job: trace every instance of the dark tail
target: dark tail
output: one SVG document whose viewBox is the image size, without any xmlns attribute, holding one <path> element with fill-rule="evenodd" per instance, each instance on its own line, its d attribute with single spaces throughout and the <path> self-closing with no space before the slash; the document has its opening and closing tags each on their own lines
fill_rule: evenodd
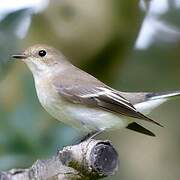
<svg viewBox="0 0 180 180">
<path fill-rule="evenodd" d="M 147 129 L 140 125 L 135 122 L 134 122 L 130 124 L 126 127 L 126 128 L 137 132 L 151 136 L 155 136 L 155 134 Z"/>
</svg>

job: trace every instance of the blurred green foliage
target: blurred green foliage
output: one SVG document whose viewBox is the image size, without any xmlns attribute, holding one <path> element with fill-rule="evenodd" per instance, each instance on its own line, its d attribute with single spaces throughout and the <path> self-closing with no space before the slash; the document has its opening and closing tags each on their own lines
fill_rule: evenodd
<svg viewBox="0 0 180 180">
<path fill-rule="evenodd" d="M 34 86 L 32 75 L 22 62 L 9 62 L 11 54 L 20 49 L 38 43 L 44 43 L 52 45 L 61 50 L 69 58 L 72 63 L 85 70 L 112 86 L 120 90 L 131 91 L 159 91 L 179 89 L 180 79 L 180 42 L 178 36 L 172 40 L 171 35 L 166 32 L 157 31 L 153 41 L 147 49 L 134 49 L 135 43 L 140 31 L 144 17 L 148 12 L 141 10 L 139 6 L 139 1 L 135 0 L 120 1 L 118 0 L 90 0 L 92 1 L 84 0 L 55 0 L 50 2 L 49 7 L 39 14 L 33 14 L 29 31 L 24 39 L 20 39 L 15 32 L 21 20 L 25 15 L 29 9 L 20 10 L 10 14 L 0 21 L 0 121 L 0 169 L 4 170 L 16 167 L 25 167 L 31 165 L 34 160 L 41 158 L 46 158 L 54 154 L 57 150 L 65 145 L 75 142 L 80 135 L 77 131 L 53 119 L 40 105 L 37 98 Z M 164 105 L 152 114 L 152 117 L 159 120 L 166 128 L 160 129 L 147 124 L 157 135 L 155 139 L 125 130 L 117 132 L 104 133 L 103 138 L 110 138 L 119 150 L 121 164 L 118 173 L 113 179 L 135 180 L 168 179 L 179 179 L 180 175 L 179 173 L 180 159 L 179 153 L 180 147 L 179 136 L 180 138 L 179 127 L 180 123 L 178 119 L 180 113 L 178 108 L 180 104 L 180 100 L 174 100 L 169 103 Z M 160 22 L 164 22 L 178 28 L 180 27 L 179 20 L 180 16 L 179 12 L 179 8 L 174 5 L 172 1 L 169 1 L 169 9 L 164 13 L 157 17 Z M 170 41 L 162 41 L 169 36 Z"/>
<path fill-rule="evenodd" d="M 26 11 L 27 10 L 19 10 L 19 11 L 12 13 L 6 16 L 0 23 L 0 78 L 3 78 L 3 74 L 8 70 L 8 67 L 12 64 L 7 62 L 12 52 L 15 52 L 18 48 L 18 40 L 16 35 L 15 32 L 19 25 L 19 23 L 24 15 Z"/>
</svg>

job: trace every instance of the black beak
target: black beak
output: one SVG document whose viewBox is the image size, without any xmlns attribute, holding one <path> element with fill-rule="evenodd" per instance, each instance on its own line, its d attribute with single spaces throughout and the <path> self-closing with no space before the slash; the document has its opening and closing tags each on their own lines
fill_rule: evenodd
<svg viewBox="0 0 180 180">
<path fill-rule="evenodd" d="M 24 54 L 15 54 L 17 55 L 12 55 L 13 58 L 20 59 L 26 59 L 28 57 Z"/>
</svg>

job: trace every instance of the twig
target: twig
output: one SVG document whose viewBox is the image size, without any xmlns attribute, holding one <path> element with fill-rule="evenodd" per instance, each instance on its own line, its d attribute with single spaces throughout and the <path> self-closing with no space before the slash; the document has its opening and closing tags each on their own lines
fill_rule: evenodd
<svg viewBox="0 0 180 180">
<path fill-rule="evenodd" d="M 105 141 L 95 140 L 91 139 L 83 142 L 77 145 L 69 146 L 63 148 L 63 150 L 59 151 L 57 155 L 49 159 L 45 160 L 37 160 L 30 168 L 26 169 L 14 169 L 4 172 L 0 172 L 0 180 L 69 180 L 74 179 L 72 180 L 81 179 L 85 180 L 94 179 L 99 179 L 113 174 L 117 171 L 118 167 L 118 154 L 109 141 Z"/>
</svg>

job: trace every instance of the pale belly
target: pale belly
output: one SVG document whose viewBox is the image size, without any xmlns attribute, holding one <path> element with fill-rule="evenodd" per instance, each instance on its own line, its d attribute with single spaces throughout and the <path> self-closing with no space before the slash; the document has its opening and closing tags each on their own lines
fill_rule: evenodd
<svg viewBox="0 0 180 180">
<path fill-rule="evenodd" d="M 112 113 L 102 110 L 88 107 L 77 104 L 73 104 L 71 103 L 58 100 L 58 103 L 55 99 L 55 101 L 49 102 L 45 104 L 42 104 L 48 113 L 58 120 L 70 125 L 83 131 L 90 132 L 90 131 L 103 130 L 107 130 L 124 128 L 131 122 L 133 122 L 131 120 L 127 120 L 127 118 L 122 116 L 122 117 Z"/>
<path fill-rule="evenodd" d="M 51 88 L 47 88 L 47 92 L 43 93 L 45 91 L 40 90 L 40 88 L 37 89 L 37 93 L 39 100 L 48 113 L 50 114 L 56 119 L 65 123 L 82 131 L 89 132 L 99 130 L 107 130 L 125 128 L 128 124 L 132 122 L 132 119 L 128 119 L 127 117 L 121 116 L 102 109 L 98 109 L 79 104 L 74 104 L 70 102 L 66 101 L 57 94 Z"/>
<path fill-rule="evenodd" d="M 81 127 L 79 127 L 84 129 L 81 129 L 87 131 L 98 130 L 107 130 L 125 128 L 130 122 L 124 116 L 124 118 L 110 112 L 99 109 L 88 107 L 77 104 L 70 105 L 66 106 L 66 111 L 68 115 L 70 122 L 74 121 L 79 122 Z"/>
</svg>

